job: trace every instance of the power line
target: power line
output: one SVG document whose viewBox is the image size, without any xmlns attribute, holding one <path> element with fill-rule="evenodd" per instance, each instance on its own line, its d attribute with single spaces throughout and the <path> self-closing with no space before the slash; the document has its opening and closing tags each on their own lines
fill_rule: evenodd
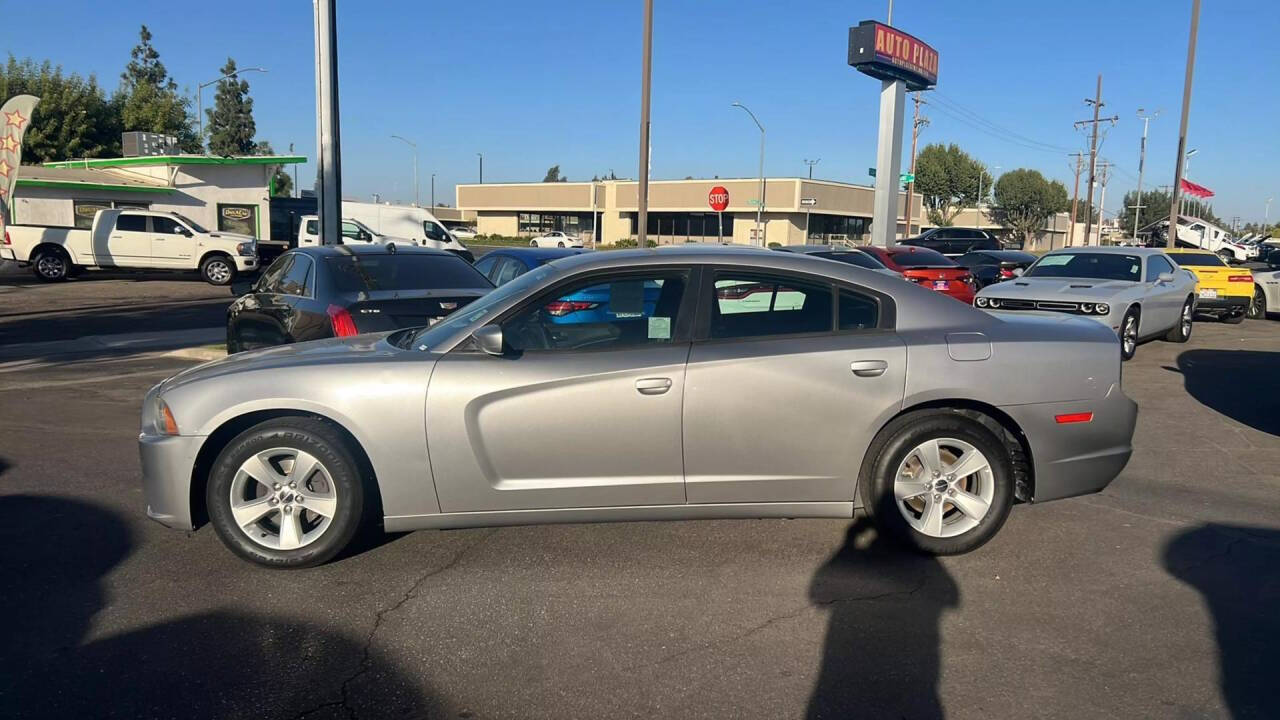
<svg viewBox="0 0 1280 720">
<path fill-rule="evenodd" d="M 930 95 L 936 99 L 941 99 L 942 103 L 956 111 L 964 114 L 996 131 L 1030 144 L 1037 145 L 1060 152 L 1074 152 L 1073 148 L 1043 142 L 1011 130 L 987 119 L 975 111 L 971 110 L 955 100 L 934 90 Z"/>
<path fill-rule="evenodd" d="M 982 126 L 947 108 L 940 104 L 934 103 L 934 108 L 960 123 L 996 139 L 1031 150 L 1053 154 L 1060 154 L 1060 151 L 1020 141 L 994 130 Z"/>
</svg>

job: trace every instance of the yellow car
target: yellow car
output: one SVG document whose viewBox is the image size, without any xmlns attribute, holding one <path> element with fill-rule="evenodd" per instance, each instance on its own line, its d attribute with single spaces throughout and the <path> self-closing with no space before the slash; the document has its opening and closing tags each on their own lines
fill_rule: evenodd
<svg viewBox="0 0 1280 720">
<path fill-rule="evenodd" d="M 1198 278 L 1196 312 L 1217 317 L 1221 321 L 1234 324 L 1242 322 L 1253 298 L 1254 290 L 1254 279 L 1249 269 L 1228 266 L 1218 255 L 1208 251 L 1196 249 L 1172 249 L 1166 251 L 1178 265 L 1194 274 Z"/>
</svg>

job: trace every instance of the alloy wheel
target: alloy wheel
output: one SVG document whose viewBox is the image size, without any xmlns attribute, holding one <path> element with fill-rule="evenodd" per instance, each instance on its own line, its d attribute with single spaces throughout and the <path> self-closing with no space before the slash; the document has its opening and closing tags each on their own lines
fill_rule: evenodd
<svg viewBox="0 0 1280 720">
<path fill-rule="evenodd" d="M 64 276 L 66 272 L 66 264 L 60 256 L 51 253 L 47 253 L 42 255 L 37 261 L 36 268 L 42 277 L 51 278 L 60 278 Z"/>
<path fill-rule="evenodd" d="M 235 525 L 255 543 L 274 550 L 295 550 L 318 540 L 330 526 L 337 511 L 339 501 L 331 474 L 316 457 L 302 450 L 281 447 L 261 451 L 246 459 L 239 468 L 230 485 L 230 508 Z"/>
<path fill-rule="evenodd" d="M 1193 311 L 1193 306 L 1191 302 L 1187 302 L 1183 308 L 1180 321 L 1182 334 L 1184 339 L 1190 337 L 1192 331 Z"/>
<path fill-rule="evenodd" d="M 911 527 L 927 536 L 941 538 L 957 536 L 975 528 L 989 513 L 994 498 L 995 480 L 991 464 L 982 452 L 968 442 L 953 438 L 936 438 L 923 442 L 911 450 L 900 464 L 894 479 L 895 505 Z"/>
<path fill-rule="evenodd" d="M 1122 342 L 1125 355 L 1128 356 L 1132 355 L 1136 350 L 1137 337 L 1138 333 L 1137 328 L 1137 320 L 1136 316 L 1131 315 L 1126 317 L 1124 327 L 1122 333 Z"/>
<path fill-rule="evenodd" d="M 1259 287 L 1255 287 L 1255 291 L 1246 312 L 1247 317 L 1254 319 L 1263 318 L 1266 314 L 1265 310 L 1266 304 L 1266 299 L 1263 290 Z"/>
<path fill-rule="evenodd" d="M 230 268 L 225 261 L 210 261 L 206 271 L 209 280 L 217 284 L 221 284 L 229 281 L 231 277 L 231 272 Z"/>
</svg>

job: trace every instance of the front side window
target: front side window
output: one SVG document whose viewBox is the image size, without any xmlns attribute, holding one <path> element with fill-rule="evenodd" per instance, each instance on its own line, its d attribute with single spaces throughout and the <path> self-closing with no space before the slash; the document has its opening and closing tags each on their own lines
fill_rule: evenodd
<svg viewBox="0 0 1280 720">
<path fill-rule="evenodd" d="M 1148 258 L 1145 278 L 1145 282 L 1156 282 L 1160 273 L 1173 273 L 1173 268 L 1168 261 L 1161 256 L 1157 255 L 1153 255 Z"/>
<path fill-rule="evenodd" d="M 161 234 L 181 235 L 185 233 L 185 228 L 172 218 L 157 216 L 151 218 L 153 232 Z"/>
<path fill-rule="evenodd" d="M 720 274 L 715 282 L 709 334 L 712 339 L 723 339 L 768 336 L 830 331 L 833 327 L 831 289 L 829 285 L 746 274 Z"/>
<path fill-rule="evenodd" d="M 673 343 L 680 307 L 688 281 L 688 270 L 662 270 L 652 272 L 593 277 L 573 284 L 537 301 L 503 323 L 504 343 L 513 350 L 596 350 Z"/>
</svg>

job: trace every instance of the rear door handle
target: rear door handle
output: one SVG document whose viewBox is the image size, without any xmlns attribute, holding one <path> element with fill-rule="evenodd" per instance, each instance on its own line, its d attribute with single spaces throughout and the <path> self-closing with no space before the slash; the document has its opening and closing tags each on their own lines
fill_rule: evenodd
<svg viewBox="0 0 1280 720">
<path fill-rule="evenodd" d="M 672 387 L 672 381 L 668 378 L 643 378 L 635 381 L 635 387 L 640 394 L 647 395 L 657 395 L 665 393 Z"/>
<path fill-rule="evenodd" d="M 862 360 L 850 362 L 850 369 L 857 377 L 876 377 L 882 375 L 886 370 L 888 366 L 888 362 L 881 360 Z"/>
</svg>

